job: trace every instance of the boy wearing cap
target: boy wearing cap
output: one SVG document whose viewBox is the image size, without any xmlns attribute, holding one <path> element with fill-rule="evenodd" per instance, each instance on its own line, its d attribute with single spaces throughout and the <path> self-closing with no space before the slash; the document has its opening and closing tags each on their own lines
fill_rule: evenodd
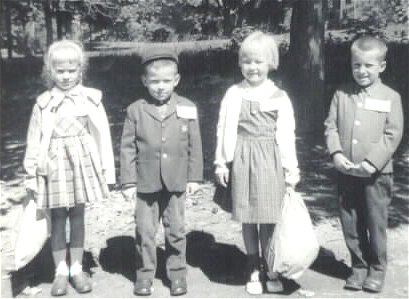
<svg viewBox="0 0 409 299">
<path fill-rule="evenodd" d="M 387 265 L 387 239 L 386 232 L 388 221 L 388 206 L 391 200 L 393 180 L 392 156 L 396 150 L 401 140 L 403 131 L 403 115 L 400 95 L 390 88 L 382 83 L 380 75 L 386 68 L 386 60 L 387 46 L 382 40 L 369 36 L 362 36 L 351 45 L 351 62 L 353 83 L 341 87 L 335 92 L 325 124 L 326 128 L 325 133 L 327 146 L 335 167 L 338 171 L 338 188 L 340 203 L 340 216 L 345 240 L 351 256 L 352 274 L 347 278 L 344 288 L 357 291 L 362 290 L 376 293 L 382 291 Z"/>
<path fill-rule="evenodd" d="M 160 217 L 163 224 L 166 238 L 165 247 L 167 275 L 171 282 L 170 295 L 175 296 L 187 293 L 186 273 L 186 242 L 184 218 L 186 193 L 192 193 L 196 191 L 203 172 L 202 149 L 197 110 L 195 104 L 173 91 L 181 79 L 178 70 L 178 56 L 170 50 L 161 48 L 148 50 L 142 57 L 143 70 L 142 81 L 148 92 L 147 96 L 136 101 L 128 107 L 123 129 L 120 154 L 120 169 L 123 192 L 126 199 L 136 198 L 136 246 L 137 256 L 134 294 L 144 296 L 152 294 L 157 261 L 155 239 Z"/>
</svg>

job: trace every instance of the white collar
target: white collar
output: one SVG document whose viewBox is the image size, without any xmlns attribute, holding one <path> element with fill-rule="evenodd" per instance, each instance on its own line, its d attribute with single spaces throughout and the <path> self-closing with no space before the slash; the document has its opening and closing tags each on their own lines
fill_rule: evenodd
<svg viewBox="0 0 409 299">
<path fill-rule="evenodd" d="M 246 80 L 243 80 L 239 85 L 243 90 L 243 99 L 253 101 L 263 101 L 263 100 L 271 98 L 278 89 L 277 87 L 272 80 L 268 79 L 263 82 L 263 83 L 256 87 L 251 86 Z"/>
</svg>

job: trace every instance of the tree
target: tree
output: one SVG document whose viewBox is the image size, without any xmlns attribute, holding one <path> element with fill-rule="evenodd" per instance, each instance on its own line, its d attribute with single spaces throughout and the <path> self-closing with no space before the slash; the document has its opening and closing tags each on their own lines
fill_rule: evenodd
<svg viewBox="0 0 409 299">
<path fill-rule="evenodd" d="M 324 29 L 324 22 L 325 0 L 297 0 L 293 2 L 293 7 L 290 31 L 290 45 L 286 67 L 289 86 L 297 105 L 298 118 L 299 122 L 308 124 L 310 129 L 322 128 L 323 118 L 325 114 L 324 107 Z"/>
</svg>

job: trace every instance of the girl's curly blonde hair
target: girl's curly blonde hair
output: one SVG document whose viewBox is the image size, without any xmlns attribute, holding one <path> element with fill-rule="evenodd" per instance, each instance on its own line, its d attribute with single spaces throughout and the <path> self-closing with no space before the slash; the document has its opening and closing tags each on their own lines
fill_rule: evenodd
<svg viewBox="0 0 409 299">
<path fill-rule="evenodd" d="M 50 90 L 55 84 L 52 78 L 51 73 L 53 66 L 53 56 L 55 52 L 65 49 L 70 49 L 77 53 L 78 62 L 80 66 L 81 72 L 81 81 L 83 75 L 86 71 L 88 67 L 88 63 L 82 44 L 76 41 L 70 40 L 61 40 L 52 43 L 49 47 L 47 51 L 44 56 L 44 63 L 42 73 L 42 77 Z"/>
</svg>

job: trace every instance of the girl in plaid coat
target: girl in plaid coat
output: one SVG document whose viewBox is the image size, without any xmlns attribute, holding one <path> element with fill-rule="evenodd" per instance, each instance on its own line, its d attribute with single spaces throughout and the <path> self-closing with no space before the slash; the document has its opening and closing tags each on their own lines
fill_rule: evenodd
<svg viewBox="0 0 409 299">
<path fill-rule="evenodd" d="M 282 201 L 287 188 L 294 188 L 299 180 L 299 173 L 295 147 L 295 122 L 291 102 L 286 93 L 275 85 L 268 77 L 269 71 L 277 69 L 278 65 L 278 49 L 272 36 L 259 32 L 254 32 L 243 41 L 239 51 L 239 64 L 244 80 L 228 89 L 221 103 L 217 133 L 217 144 L 215 157 L 216 175 L 217 182 L 227 188 L 227 183 L 231 180 L 233 206 L 232 213 L 233 219 L 242 222 L 242 230 L 244 242 L 248 257 L 249 275 L 246 285 L 246 291 L 251 294 L 259 294 L 263 292 L 262 281 L 266 279 L 266 291 L 271 293 L 283 291 L 283 286 L 276 273 L 267 273 L 266 278 L 260 274 L 260 251 L 262 255 L 261 263 L 265 265 L 265 252 L 274 229 L 274 224 L 278 222 L 281 212 Z M 232 162 L 231 169 L 226 166 Z"/>
<path fill-rule="evenodd" d="M 29 194 L 35 198 L 39 209 L 50 209 L 51 219 L 51 243 L 53 259 L 56 267 L 55 276 L 50 295 L 57 296 L 66 295 L 69 279 L 74 287 L 79 293 L 91 292 L 92 287 L 89 277 L 82 269 L 85 230 L 84 219 L 85 203 L 107 197 L 109 193 L 107 185 L 115 182 L 114 161 L 108 120 L 101 99 L 102 95 L 99 90 L 85 87 L 81 83 L 86 63 L 82 47 L 73 41 L 65 40 L 53 43 L 44 57 L 44 76 L 49 84 L 49 89 L 37 97 L 32 113 L 28 130 L 24 167 L 26 171 L 26 186 Z M 70 267 L 66 261 L 67 252 L 66 227 L 67 218 L 70 224 L 69 248 L 70 258 Z"/>
</svg>

